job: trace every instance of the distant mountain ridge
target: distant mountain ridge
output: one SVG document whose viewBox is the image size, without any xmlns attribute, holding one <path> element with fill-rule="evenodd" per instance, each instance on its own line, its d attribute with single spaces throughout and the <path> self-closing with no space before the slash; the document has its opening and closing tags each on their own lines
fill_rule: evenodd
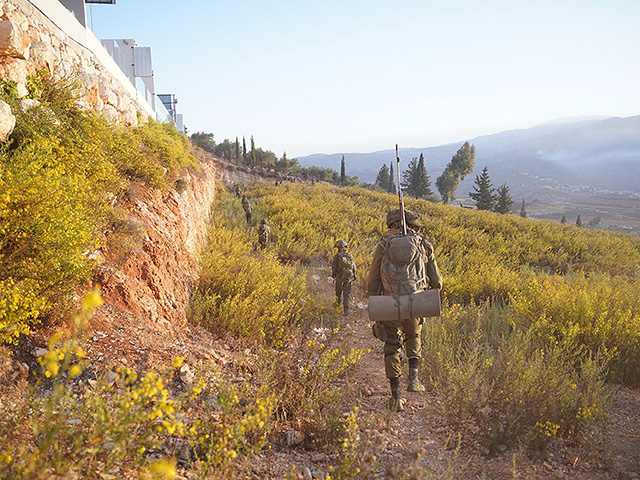
<svg viewBox="0 0 640 480">
<path fill-rule="evenodd" d="M 640 194 L 640 115 L 631 117 L 596 117 L 577 119 L 565 119 L 549 122 L 526 129 L 509 130 L 495 134 L 476 137 L 467 141 L 476 146 L 475 171 L 460 186 L 458 195 L 464 195 L 471 190 L 475 177 L 484 166 L 488 167 L 492 183 L 496 186 L 506 182 L 514 195 L 536 188 L 548 186 L 569 189 L 592 189 L 600 195 L 626 195 L 630 193 Z M 314 165 L 339 170 L 341 158 L 344 154 L 348 175 L 358 176 L 361 182 L 374 182 L 381 165 L 395 160 L 395 151 L 391 149 L 369 153 L 316 154 L 298 158 L 300 165 L 306 167 Z M 400 148 L 400 155 L 405 169 L 410 159 L 424 153 L 427 169 L 433 184 L 464 140 L 434 147 L 414 148 Z"/>
</svg>

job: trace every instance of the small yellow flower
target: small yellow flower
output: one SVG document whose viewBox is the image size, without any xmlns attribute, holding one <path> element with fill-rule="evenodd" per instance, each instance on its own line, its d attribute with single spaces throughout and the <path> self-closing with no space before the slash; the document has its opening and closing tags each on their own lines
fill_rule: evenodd
<svg viewBox="0 0 640 480">
<path fill-rule="evenodd" d="M 168 459 L 164 458 L 154 462 L 149 465 L 149 471 L 154 474 L 166 479 L 173 479 L 177 476 L 176 465 L 176 459 Z"/>
<path fill-rule="evenodd" d="M 173 359 L 173 366 L 174 368 L 178 368 L 182 365 L 184 361 L 184 357 L 177 357 Z"/>
</svg>

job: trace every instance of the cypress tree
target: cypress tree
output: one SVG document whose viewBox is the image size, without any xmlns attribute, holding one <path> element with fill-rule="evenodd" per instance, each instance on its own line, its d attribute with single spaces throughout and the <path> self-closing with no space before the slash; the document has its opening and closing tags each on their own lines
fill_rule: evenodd
<svg viewBox="0 0 640 480">
<path fill-rule="evenodd" d="M 340 182 L 341 185 L 345 185 L 346 181 L 345 161 L 345 158 L 343 154 L 342 156 L 341 163 Z"/>
<path fill-rule="evenodd" d="M 394 169 L 393 165 L 393 161 L 391 161 L 389 170 L 390 172 L 390 177 L 388 191 L 390 193 L 397 193 L 396 190 Z"/>
<path fill-rule="evenodd" d="M 581 227 L 582 227 L 582 223 L 580 214 L 579 214 L 576 221 L 576 226 Z"/>
<path fill-rule="evenodd" d="M 245 137 L 243 135 L 243 164 L 246 165 L 247 163 L 247 150 Z"/>
<path fill-rule="evenodd" d="M 477 210 L 491 210 L 495 207 L 496 199 L 495 190 L 492 186 L 489 176 L 487 167 L 485 165 L 480 176 L 476 176 L 474 188 L 474 192 L 469 193 L 469 196 L 475 201 Z"/>
<path fill-rule="evenodd" d="M 527 218 L 527 215 L 525 205 L 525 201 L 523 197 L 522 204 L 520 212 L 520 216 L 523 218 Z"/>
<path fill-rule="evenodd" d="M 238 137 L 236 137 L 235 144 L 235 162 L 236 164 L 239 163 L 240 153 L 240 149 Z"/>
<path fill-rule="evenodd" d="M 567 224 L 567 220 L 566 215 L 563 215 L 561 219 L 561 224 Z"/>
<path fill-rule="evenodd" d="M 505 183 L 497 189 L 497 201 L 495 209 L 497 213 L 505 214 L 510 213 L 514 202 L 513 201 L 509 193 L 509 188 Z"/>
<path fill-rule="evenodd" d="M 255 144 L 253 136 L 251 136 L 251 166 L 252 168 L 256 166 L 257 161 L 256 157 L 256 153 Z"/>
</svg>

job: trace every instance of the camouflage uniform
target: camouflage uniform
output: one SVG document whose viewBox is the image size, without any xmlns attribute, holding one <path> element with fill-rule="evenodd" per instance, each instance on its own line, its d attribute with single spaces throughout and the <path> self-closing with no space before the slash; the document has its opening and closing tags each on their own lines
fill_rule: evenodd
<svg viewBox="0 0 640 480">
<path fill-rule="evenodd" d="M 251 221 L 252 217 L 251 212 L 252 214 L 252 208 L 246 196 L 247 195 L 242 195 L 242 205 L 244 212 L 245 210 L 246 219 L 248 224 L 251 225 Z"/>
<path fill-rule="evenodd" d="M 270 228 L 268 222 L 265 217 L 261 222 L 257 230 L 259 239 L 259 244 L 262 249 L 266 248 L 268 241 L 270 232 Z"/>
<path fill-rule="evenodd" d="M 356 266 L 352 255 L 345 251 L 349 244 L 342 240 L 338 240 L 334 246 L 339 249 L 332 261 L 332 276 L 335 281 L 336 306 L 343 305 L 343 311 L 346 316 L 350 313 L 349 301 L 353 281 L 356 276 Z M 345 264 L 350 266 L 345 268 Z"/>
<path fill-rule="evenodd" d="M 400 354 L 402 346 L 402 332 L 404 332 L 406 353 L 409 360 L 410 374 L 408 390 L 413 391 L 421 391 L 425 389 L 417 380 L 417 369 L 421 353 L 421 331 L 424 318 L 407 319 L 407 320 L 383 322 L 383 326 L 386 334 L 384 349 L 385 373 L 390 380 L 393 397 L 399 400 L 399 378 L 401 374 L 401 365 Z M 392 210 L 387 216 L 387 224 L 390 230 L 384 234 L 378 243 L 374 252 L 372 263 L 366 281 L 368 295 L 400 295 L 406 292 L 385 291 L 382 279 L 381 267 L 387 244 L 391 238 L 401 235 L 400 216 L 399 210 Z M 414 230 L 418 216 L 409 211 L 405 211 L 408 235 L 416 235 L 420 240 L 426 254 L 424 259 L 425 270 L 421 272 L 422 278 L 417 282 L 423 284 L 425 288 L 442 289 L 442 279 L 433 252 L 433 248 L 430 243 Z"/>
</svg>

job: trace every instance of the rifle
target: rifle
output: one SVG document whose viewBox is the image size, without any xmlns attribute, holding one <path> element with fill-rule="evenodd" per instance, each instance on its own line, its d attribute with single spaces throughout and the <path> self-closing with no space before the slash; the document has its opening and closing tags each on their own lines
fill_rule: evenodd
<svg viewBox="0 0 640 480">
<path fill-rule="evenodd" d="M 405 215 L 404 201 L 400 181 L 400 162 L 398 145 L 396 143 L 396 152 L 397 166 L 396 171 L 398 180 L 397 182 L 398 186 L 399 206 L 400 206 L 401 224 L 402 232 L 403 236 L 407 236 L 407 229 Z"/>
</svg>

